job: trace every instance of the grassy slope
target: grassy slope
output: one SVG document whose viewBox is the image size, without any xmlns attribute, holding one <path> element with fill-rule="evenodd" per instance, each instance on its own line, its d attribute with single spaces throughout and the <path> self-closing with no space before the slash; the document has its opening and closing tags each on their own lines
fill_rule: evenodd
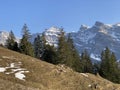
<svg viewBox="0 0 120 90">
<path fill-rule="evenodd" d="M 120 90 L 120 85 L 118 84 L 113 84 L 113 83 L 108 81 L 104 79 L 99 76 L 97 76 L 87 73 L 88 77 L 81 74 L 73 71 L 69 68 L 64 66 L 65 67 L 59 66 L 57 66 L 44 62 L 31 57 L 14 52 L 0 47 L 0 66 L 5 66 L 8 64 L 15 62 L 22 62 L 22 66 L 21 67 L 25 68 L 29 71 L 31 72 L 27 73 L 26 72 L 26 76 L 25 81 L 20 80 L 16 78 L 15 78 L 14 74 L 7 75 L 4 73 L 0 73 L 0 90 L 36 90 Z M 6 57 L 10 57 L 8 58 L 3 58 L 3 56 Z"/>
</svg>

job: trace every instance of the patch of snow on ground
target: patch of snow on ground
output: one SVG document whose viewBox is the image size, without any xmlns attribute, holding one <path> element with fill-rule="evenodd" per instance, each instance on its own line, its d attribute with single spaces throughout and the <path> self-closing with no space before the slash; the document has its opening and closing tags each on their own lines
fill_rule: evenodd
<svg viewBox="0 0 120 90">
<path fill-rule="evenodd" d="M 23 74 L 24 72 L 25 71 L 20 71 L 16 73 L 15 72 L 15 77 L 21 80 L 26 80 L 23 78 L 27 77 Z"/>
<path fill-rule="evenodd" d="M 11 63 L 10 66 L 11 68 L 15 67 L 15 63 Z"/>
<path fill-rule="evenodd" d="M 14 74 L 16 78 L 20 79 L 21 80 L 25 80 L 26 75 L 25 77 L 24 73 L 28 73 L 29 71 L 27 69 L 19 67 L 23 64 L 20 62 L 16 62 L 14 63 L 10 63 L 9 66 L 5 67 L 0 67 L 0 72 L 3 72 L 1 73 L 5 72 L 5 74 L 9 75 L 10 74 Z M 10 72 L 7 72 L 7 69 L 10 69 Z M 6 58 L 6 57 L 5 56 L 5 58 Z"/>
<path fill-rule="evenodd" d="M 16 69 L 12 69 L 12 72 L 14 72 L 26 70 L 27 69 L 17 68 Z"/>
<path fill-rule="evenodd" d="M 89 87 L 93 86 L 89 84 L 88 87 Z"/>
<path fill-rule="evenodd" d="M 88 77 L 88 75 L 84 73 L 79 73 L 82 75 L 86 77 Z"/>
<path fill-rule="evenodd" d="M 6 68 L 4 67 L 0 67 L 0 72 L 5 72 L 6 70 Z"/>
<path fill-rule="evenodd" d="M 2 57 L 2 58 L 7 59 L 9 59 L 11 57 L 3 56 Z"/>
</svg>

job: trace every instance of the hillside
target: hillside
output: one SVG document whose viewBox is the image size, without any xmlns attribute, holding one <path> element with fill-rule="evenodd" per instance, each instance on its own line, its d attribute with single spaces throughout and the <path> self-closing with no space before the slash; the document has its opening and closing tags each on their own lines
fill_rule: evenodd
<svg viewBox="0 0 120 90">
<path fill-rule="evenodd" d="M 34 58 L 8 50 L 1 47 L 0 48 L 0 86 L 0 90 L 120 90 L 120 85 L 118 84 L 113 84 L 113 83 L 102 78 L 98 75 L 97 76 L 87 73 L 78 73 L 73 71 L 69 68 L 63 65 L 58 65 L 56 66 Z"/>
</svg>

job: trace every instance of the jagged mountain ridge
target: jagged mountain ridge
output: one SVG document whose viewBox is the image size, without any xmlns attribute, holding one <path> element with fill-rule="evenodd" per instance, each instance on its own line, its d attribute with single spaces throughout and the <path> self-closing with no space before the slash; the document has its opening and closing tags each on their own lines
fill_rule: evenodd
<svg viewBox="0 0 120 90">
<path fill-rule="evenodd" d="M 119 52 L 120 45 L 119 47 L 120 43 L 120 23 L 114 24 L 115 25 L 106 24 L 97 21 L 92 27 L 90 27 L 86 25 L 81 25 L 80 30 L 77 32 L 71 32 L 72 38 L 74 42 L 74 44 L 79 53 L 84 52 L 82 51 L 86 49 L 89 53 L 91 58 L 94 60 L 100 61 L 100 57 L 102 50 L 104 50 L 105 47 L 109 47 L 111 51 L 115 53 L 117 57 L 117 59 L 120 59 L 120 50 Z M 48 43 L 48 44 L 57 46 L 58 38 L 59 33 L 60 35 L 60 31 L 61 29 L 56 27 L 52 27 L 48 29 L 44 32 L 46 34 L 44 34 Z M 67 37 L 67 34 L 66 35 Z"/>
<path fill-rule="evenodd" d="M 100 61 L 100 57 L 102 50 L 104 50 L 105 47 L 109 47 L 111 51 L 115 53 L 117 57 L 117 59 L 120 59 L 120 50 L 119 52 L 120 45 L 119 47 L 120 43 L 120 23 L 114 24 L 115 25 L 106 24 L 97 21 L 92 27 L 90 27 L 86 25 L 81 25 L 80 30 L 77 32 L 71 32 L 72 38 L 74 42 L 74 44 L 79 53 L 84 52 L 82 51 L 86 49 L 89 53 L 92 59 L 95 60 Z M 60 30 L 62 29 L 56 27 L 52 27 L 48 29 L 44 32 L 46 34 L 44 34 L 48 43 L 48 44 L 53 45 L 55 45 L 56 47 L 58 40 L 58 35 L 60 34 Z M 66 35 L 67 37 L 67 34 Z"/>
<path fill-rule="evenodd" d="M 105 47 L 109 47 L 111 51 L 115 53 L 117 57 L 117 59 L 120 59 L 120 49 L 119 51 L 120 45 L 119 47 L 120 43 L 120 26 L 119 22 L 118 24 L 111 25 L 102 23 L 97 21 L 94 26 L 90 27 L 91 28 L 82 25 L 79 31 L 75 33 L 72 33 L 72 37 L 75 45 L 78 51 L 81 52 L 85 49 L 88 51 L 92 59 L 99 60 L 100 60 L 100 55 L 102 51 L 102 49 L 103 51 Z"/>
</svg>

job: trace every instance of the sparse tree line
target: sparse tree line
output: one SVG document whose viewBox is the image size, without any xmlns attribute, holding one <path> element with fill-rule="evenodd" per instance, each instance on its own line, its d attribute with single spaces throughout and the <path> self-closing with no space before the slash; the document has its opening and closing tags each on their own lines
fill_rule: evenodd
<svg viewBox="0 0 120 90">
<path fill-rule="evenodd" d="M 108 47 L 106 47 L 106 49 L 102 51 L 101 56 L 101 62 L 99 63 L 93 64 L 87 51 L 88 50 L 84 50 L 79 56 L 79 54 L 75 48 L 73 44 L 73 41 L 71 37 L 71 34 L 69 34 L 67 38 L 65 36 L 63 30 L 61 30 L 61 34 L 59 38 L 58 45 L 58 47 L 56 48 L 53 46 L 49 46 L 51 45 L 46 44 L 46 42 L 44 34 L 40 36 L 39 34 L 35 39 L 33 44 L 30 43 L 29 40 L 31 36 L 30 32 L 26 24 L 25 23 L 22 29 L 22 38 L 18 44 L 15 40 L 15 38 L 14 34 L 11 30 L 9 36 L 6 42 L 6 46 L 7 48 L 24 54 L 40 59 L 53 64 L 64 64 L 69 67 L 78 72 L 87 73 L 92 73 L 96 74 L 98 73 L 103 77 L 107 79 L 116 83 L 120 83 L 120 69 L 118 68 L 118 64 L 116 60 L 115 54 L 114 53 L 110 51 Z"/>
</svg>

